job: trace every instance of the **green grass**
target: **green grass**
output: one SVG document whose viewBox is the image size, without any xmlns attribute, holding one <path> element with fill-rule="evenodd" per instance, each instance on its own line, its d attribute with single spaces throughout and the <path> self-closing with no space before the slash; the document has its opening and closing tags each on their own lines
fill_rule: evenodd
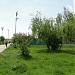
<svg viewBox="0 0 75 75">
<path fill-rule="evenodd" d="M 36 46 L 34 45 L 29 47 L 31 58 L 27 59 L 26 60 L 23 56 L 22 58 L 21 51 L 16 49 L 12 48 L 12 46 L 11 46 L 3 52 L 1 53 L 0 54 L 0 75 L 75 75 L 74 71 L 75 73 L 75 46 L 73 45 L 71 46 L 67 45 L 63 45 L 61 50 L 56 52 L 49 52 L 46 47 L 47 46 L 42 45 L 38 45 Z"/>
</svg>

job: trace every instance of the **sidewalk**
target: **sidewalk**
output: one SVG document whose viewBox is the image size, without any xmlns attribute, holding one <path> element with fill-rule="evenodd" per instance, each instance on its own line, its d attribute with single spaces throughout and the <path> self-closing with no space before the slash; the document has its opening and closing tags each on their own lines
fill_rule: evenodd
<svg viewBox="0 0 75 75">
<path fill-rule="evenodd" d="M 4 45 L 0 45 L 0 53 L 4 51 L 6 48 L 7 47 Z M 6 46 L 8 47 L 11 45 L 9 44 Z"/>
</svg>

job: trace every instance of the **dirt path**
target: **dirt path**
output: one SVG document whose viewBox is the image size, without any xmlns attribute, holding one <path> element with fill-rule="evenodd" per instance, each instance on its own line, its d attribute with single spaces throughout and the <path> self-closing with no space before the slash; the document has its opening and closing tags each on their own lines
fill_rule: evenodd
<svg viewBox="0 0 75 75">
<path fill-rule="evenodd" d="M 4 51 L 6 48 L 6 46 L 4 45 L 0 45 L 0 53 Z M 10 45 L 9 43 L 7 47 L 11 46 Z"/>
</svg>

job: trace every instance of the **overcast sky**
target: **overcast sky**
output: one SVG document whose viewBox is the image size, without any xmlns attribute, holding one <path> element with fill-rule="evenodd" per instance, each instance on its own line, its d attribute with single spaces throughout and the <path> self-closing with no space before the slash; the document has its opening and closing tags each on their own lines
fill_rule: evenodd
<svg viewBox="0 0 75 75">
<path fill-rule="evenodd" d="M 55 18 L 57 14 L 57 13 L 61 13 L 63 12 L 63 8 L 64 6 L 72 11 L 74 11 L 74 1 L 72 0 L 0 0 L 0 35 L 1 37 L 2 33 L 1 27 L 4 27 L 3 34 L 7 39 L 8 37 L 8 33 L 7 29 L 9 29 L 9 37 L 11 38 L 15 32 L 15 20 L 16 14 L 15 16 L 16 12 L 17 11 L 18 11 L 18 15 L 19 19 L 17 21 L 17 33 L 21 32 L 22 33 L 27 33 L 29 32 L 30 34 L 31 30 L 28 29 L 29 26 L 31 22 L 31 17 L 32 19 L 31 13 L 33 13 L 35 15 L 37 11 L 40 11 L 42 15 L 42 16 L 47 17 L 53 17 Z"/>
</svg>

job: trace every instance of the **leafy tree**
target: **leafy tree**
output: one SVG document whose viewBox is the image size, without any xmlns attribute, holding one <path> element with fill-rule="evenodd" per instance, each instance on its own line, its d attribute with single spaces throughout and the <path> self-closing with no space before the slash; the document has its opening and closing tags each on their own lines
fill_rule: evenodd
<svg viewBox="0 0 75 75">
<path fill-rule="evenodd" d="M 59 28 L 60 25 L 62 25 L 62 14 L 58 13 L 56 19 L 56 24 Z"/>
<path fill-rule="evenodd" d="M 48 49 L 51 50 L 49 49 L 54 50 L 59 50 L 57 49 L 61 46 L 62 42 L 62 38 L 60 34 L 59 36 L 59 32 L 58 29 L 55 24 L 53 19 L 49 18 L 50 19 L 45 18 L 41 19 L 43 18 L 36 16 L 32 19 L 31 23 L 32 22 L 31 26 L 32 24 L 32 31 L 34 38 L 37 34 L 38 38 L 39 38 L 43 40 L 46 44 Z"/>
<path fill-rule="evenodd" d="M 74 31 L 75 27 L 74 25 L 75 23 L 75 19 L 74 14 L 64 7 L 64 11 L 63 18 L 64 19 L 63 26 L 63 30 L 64 38 L 67 44 L 68 43 L 72 43 L 72 42 L 75 37 L 74 34 L 75 36 L 75 29 Z"/>
<path fill-rule="evenodd" d="M 4 36 L 0 36 L 0 43 L 3 44 L 4 44 L 5 37 Z"/>
<path fill-rule="evenodd" d="M 22 55 L 26 57 L 29 56 L 28 43 L 29 36 L 25 36 L 27 35 L 20 33 L 18 33 L 12 37 L 12 40 L 14 47 L 18 48 L 16 47 L 20 48 L 21 52 L 22 50 Z"/>
</svg>

